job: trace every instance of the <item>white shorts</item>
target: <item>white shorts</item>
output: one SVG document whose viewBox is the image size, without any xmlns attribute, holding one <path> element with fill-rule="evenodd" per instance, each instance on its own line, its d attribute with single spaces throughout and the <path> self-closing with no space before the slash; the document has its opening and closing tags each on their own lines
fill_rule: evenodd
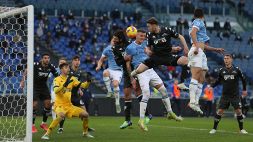
<svg viewBox="0 0 253 142">
<path fill-rule="evenodd" d="M 194 51 L 196 47 L 191 47 L 191 48 L 188 54 L 188 61 L 189 59 L 188 66 L 191 67 L 198 67 L 203 69 L 204 70 L 208 70 L 207 62 L 207 58 L 205 54 L 201 48 L 199 48 L 199 51 L 197 55 L 194 54 Z"/>
<path fill-rule="evenodd" d="M 122 77 L 123 73 L 124 72 L 120 70 L 116 70 L 106 69 L 108 70 L 110 75 L 110 78 L 113 82 L 115 80 L 119 82 L 121 82 Z"/>
<path fill-rule="evenodd" d="M 156 85 L 163 84 L 163 81 L 161 79 L 153 69 L 151 69 L 153 68 L 149 69 L 144 72 L 137 75 L 138 80 L 140 85 L 141 90 L 149 90 L 150 86 L 155 87 Z"/>
</svg>

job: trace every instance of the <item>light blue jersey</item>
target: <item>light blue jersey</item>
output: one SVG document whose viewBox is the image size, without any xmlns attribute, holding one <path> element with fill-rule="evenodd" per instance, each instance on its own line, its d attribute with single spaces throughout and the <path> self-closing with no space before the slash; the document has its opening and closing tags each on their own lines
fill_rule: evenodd
<svg viewBox="0 0 253 142">
<path fill-rule="evenodd" d="M 190 34 L 192 30 L 193 27 L 197 28 L 198 30 L 196 34 L 197 34 L 197 42 L 205 43 L 206 42 L 210 39 L 207 35 L 206 30 L 206 28 L 203 20 L 199 19 L 195 19 L 192 23 L 189 29 L 189 34 L 191 39 L 191 43 L 193 43 L 192 38 Z"/>
<path fill-rule="evenodd" d="M 144 60 L 148 58 L 148 56 L 145 52 L 146 44 L 148 43 L 144 42 L 140 45 L 138 44 L 134 41 L 129 45 L 127 46 L 126 51 L 126 55 L 130 55 L 132 58 L 132 63 L 135 69 L 136 68 L 144 61 Z"/>
<path fill-rule="evenodd" d="M 103 50 L 102 55 L 103 56 L 104 56 L 108 58 L 108 68 L 112 70 L 122 70 L 122 67 L 118 66 L 114 58 L 113 52 L 111 47 L 113 46 L 109 45 Z"/>
</svg>

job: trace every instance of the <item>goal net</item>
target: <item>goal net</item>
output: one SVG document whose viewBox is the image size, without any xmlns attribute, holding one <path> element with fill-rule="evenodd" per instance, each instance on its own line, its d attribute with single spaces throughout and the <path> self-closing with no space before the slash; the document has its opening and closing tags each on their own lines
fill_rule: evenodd
<svg viewBox="0 0 253 142">
<path fill-rule="evenodd" d="M 33 31 L 34 17 L 33 6 L 22 7 L 24 8 L 4 7 L 0 7 L 0 141 L 8 142 L 11 141 L 21 141 L 32 142 L 32 102 L 33 90 L 32 86 L 33 82 Z M 26 67 L 27 69 L 27 81 L 24 89 L 20 87 L 20 81 L 21 81 L 23 72 Z"/>
</svg>

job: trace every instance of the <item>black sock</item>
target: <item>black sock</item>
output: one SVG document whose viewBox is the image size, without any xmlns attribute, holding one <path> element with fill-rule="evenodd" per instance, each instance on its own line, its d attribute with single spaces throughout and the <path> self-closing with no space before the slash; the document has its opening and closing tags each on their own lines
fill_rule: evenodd
<svg viewBox="0 0 253 142">
<path fill-rule="evenodd" d="M 50 115 L 51 109 L 44 108 L 43 111 L 43 122 L 47 122 L 48 116 Z"/>
<path fill-rule="evenodd" d="M 35 110 L 33 110 L 33 124 L 35 124 L 36 114 L 37 116 L 37 111 Z"/>
<path fill-rule="evenodd" d="M 237 120 L 239 125 L 240 130 L 244 129 L 243 128 L 243 116 L 241 115 L 239 116 L 237 116 Z"/>
<path fill-rule="evenodd" d="M 187 78 L 189 69 L 190 69 L 187 65 L 183 65 L 182 67 L 182 71 L 180 79 L 180 83 L 184 83 L 185 79 Z"/>
<path fill-rule="evenodd" d="M 130 115 L 131 111 L 132 103 L 131 101 L 125 101 L 125 112 L 124 110 L 125 114 L 125 121 L 130 121 L 131 119 L 131 113 Z"/>
<path fill-rule="evenodd" d="M 141 101 L 143 96 L 141 95 L 140 94 L 137 98 L 140 103 Z M 149 116 L 149 112 L 147 107 L 146 109 L 145 116 Z"/>
<path fill-rule="evenodd" d="M 221 115 L 216 114 L 214 117 L 214 124 L 213 129 L 215 129 L 216 130 L 219 123 L 221 119 Z"/>
<path fill-rule="evenodd" d="M 63 128 L 63 126 L 65 121 L 65 117 L 64 119 L 60 121 L 59 126 L 59 128 Z"/>
</svg>

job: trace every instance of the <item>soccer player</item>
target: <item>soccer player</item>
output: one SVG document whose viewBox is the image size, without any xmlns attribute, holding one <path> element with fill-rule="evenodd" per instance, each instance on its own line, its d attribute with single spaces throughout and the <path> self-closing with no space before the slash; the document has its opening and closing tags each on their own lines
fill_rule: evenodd
<svg viewBox="0 0 253 142">
<path fill-rule="evenodd" d="M 216 130 L 219 123 L 223 114 L 224 114 L 224 110 L 229 108 L 230 104 L 234 107 L 235 112 L 237 116 L 237 120 L 239 125 L 240 133 L 245 134 L 247 134 L 247 132 L 243 127 L 243 117 L 241 109 L 240 97 L 239 92 L 239 80 L 241 79 L 243 87 L 242 95 L 245 96 L 247 95 L 246 86 L 246 80 L 244 76 L 239 68 L 232 65 L 233 60 L 231 55 L 227 53 L 224 57 L 224 59 L 225 67 L 220 68 L 219 73 L 218 79 L 213 86 L 214 87 L 220 83 L 223 85 L 222 94 L 219 104 L 219 108 L 215 116 L 214 117 L 214 122 L 213 129 L 208 133 L 212 134 L 216 133 Z"/>
<path fill-rule="evenodd" d="M 50 64 L 50 58 L 49 54 L 43 54 L 40 62 L 35 62 L 34 65 L 34 83 L 33 110 L 33 121 L 32 132 L 35 133 L 37 132 L 37 128 L 35 126 L 35 121 L 37 113 L 38 106 L 38 102 L 39 100 L 43 101 L 44 105 L 43 112 L 43 120 L 40 126 L 40 127 L 46 131 L 48 128 L 46 123 L 49 115 L 50 115 L 51 111 L 51 98 L 49 89 L 47 85 L 47 81 L 50 73 L 52 73 L 56 78 L 58 75 L 58 74 L 54 66 L 55 65 Z M 20 87 L 23 88 L 24 88 L 25 81 L 27 74 L 27 70 L 25 70 L 23 76 L 23 77 L 20 83 Z"/>
<path fill-rule="evenodd" d="M 132 125 L 131 118 L 132 99 L 131 95 L 133 90 L 139 102 L 142 100 L 141 90 L 137 81 L 133 79 L 131 80 L 130 76 L 130 72 L 127 71 L 127 67 L 128 65 L 130 69 L 132 66 L 125 61 L 124 57 L 125 51 L 128 45 L 129 45 L 129 41 L 127 39 L 123 30 L 118 30 L 113 34 L 113 38 L 115 38 L 114 46 L 112 46 L 113 55 L 116 62 L 119 66 L 122 66 L 123 70 L 124 86 L 123 84 L 124 92 L 124 97 L 125 105 L 124 110 L 125 116 L 125 120 L 121 126 L 120 125 L 120 129 L 124 129 Z M 152 116 L 153 115 L 149 114 L 148 109 L 146 109 L 145 116 L 145 123 L 148 124 L 152 118 Z"/>
<path fill-rule="evenodd" d="M 119 85 L 121 81 L 122 77 L 122 67 L 118 66 L 114 58 L 114 56 L 112 50 L 112 46 L 114 46 L 114 43 L 118 41 L 115 40 L 119 40 L 117 38 L 113 37 L 110 44 L 103 50 L 102 55 L 98 62 L 96 69 L 96 71 L 99 71 L 101 68 L 103 64 L 103 62 L 107 60 L 108 58 L 108 69 L 104 70 L 103 75 L 103 79 L 105 83 L 108 93 L 107 93 L 108 95 L 106 96 L 110 97 L 112 93 L 111 84 L 112 82 L 114 95 L 115 96 L 115 100 L 116 112 L 119 113 L 121 112 L 120 101 L 120 96 L 119 94 L 120 90 Z"/>
<path fill-rule="evenodd" d="M 139 65 L 137 69 L 134 70 L 131 74 L 131 76 L 134 76 L 159 65 L 175 66 L 180 65 L 185 65 L 185 67 L 188 63 L 188 60 L 186 56 L 181 56 L 173 55 L 172 53 L 175 48 L 172 48 L 171 42 L 171 38 L 179 39 L 183 45 L 183 50 L 185 55 L 187 55 L 188 51 L 188 47 L 185 40 L 183 36 L 179 34 L 172 29 L 167 27 L 161 27 L 158 25 L 158 21 L 153 17 L 148 20 L 147 21 L 147 26 L 149 31 L 147 34 L 147 40 L 148 44 L 147 45 L 148 55 L 150 55 L 151 56 L 144 61 L 144 62 Z M 183 83 L 178 85 L 181 89 L 187 89 L 187 87 Z M 184 70 L 185 72 L 188 70 Z M 188 68 L 183 68 L 186 69 Z"/>
<path fill-rule="evenodd" d="M 189 61 L 188 66 L 189 66 L 191 70 L 192 78 L 189 86 L 190 100 L 189 107 L 195 111 L 201 114 L 203 114 L 203 113 L 199 106 L 199 99 L 202 92 L 203 84 L 205 80 L 205 75 L 208 69 L 206 56 L 204 52 L 204 50 L 215 51 L 213 52 L 223 53 L 225 49 L 219 48 L 214 48 L 207 45 L 209 38 L 206 33 L 206 28 L 204 22 L 204 14 L 202 9 L 196 9 L 194 12 L 194 19 L 195 19 L 192 23 L 189 29 L 189 32 L 191 39 L 192 46 L 188 54 L 188 59 Z"/>
<path fill-rule="evenodd" d="M 83 122 L 83 136 L 91 138 L 95 138 L 93 136 L 88 133 L 88 113 L 83 109 L 79 107 L 75 106 L 71 103 L 71 97 L 72 93 L 71 92 L 73 88 L 74 87 L 79 86 L 82 88 L 88 88 L 90 83 L 90 80 L 82 83 L 77 80 L 77 78 L 72 76 L 68 75 L 70 70 L 68 63 L 64 63 L 60 65 L 61 75 L 55 78 L 54 81 L 54 91 L 56 95 L 55 101 L 55 105 L 54 109 L 57 115 L 57 118 L 52 121 L 47 131 L 40 139 L 49 140 L 49 136 L 52 132 L 52 131 L 60 122 L 62 120 L 66 117 L 70 118 L 73 117 L 80 117 Z"/>
<path fill-rule="evenodd" d="M 80 85 L 76 86 L 74 86 L 71 91 L 72 95 L 71 96 L 71 101 L 73 105 L 81 108 L 85 110 L 86 111 L 87 111 L 83 101 L 82 102 L 81 96 L 86 95 L 82 93 L 84 92 L 83 91 L 80 87 Z M 74 56 L 72 59 L 69 75 L 75 77 L 76 77 L 77 80 L 81 82 L 82 81 L 84 81 L 84 77 L 83 79 L 82 74 L 83 72 L 79 69 L 80 63 L 80 57 L 78 56 Z M 63 131 L 63 127 L 65 119 L 64 119 L 60 122 L 60 126 L 58 130 L 58 133 L 62 133 Z M 94 131 L 94 129 L 92 128 L 88 128 L 89 131 Z"/>
<path fill-rule="evenodd" d="M 140 104 L 140 119 L 138 123 L 141 129 L 145 131 L 148 131 L 147 125 L 145 123 L 145 118 L 144 120 L 145 115 L 145 111 L 147 107 L 147 103 L 149 99 L 150 95 L 150 85 L 158 90 L 162 95 L 162 100 L 168 113 L 167 117 L 170 119 L 174 119 L 177 121 L 182 121 L 182 119 L 176 116 L 172 110 L 170 100 L 166 89 L 162 81 L 155 71 L 151 68 L 137 75 L 138 80 L 142 91 L 143 96 L 141 101 Z M 134 66 L 136 68 L 144 61 L 148 58 L 148 55 L 145 53 L 146 49 L 146 45 L 144 41 L 146 37 L 146 32 L 142 30 L 138 30 L 136 38 L 136 40 L 131 43 L 127 48 L 126 50 L 125 59 L 131 62 Z M 132 67 L 128 66 L 128 71 L 131 72 L 131 68 Z"/>
<path fill-rule="evenodd" d="M 53 110 L 55 109 L 53 109 L 54 105 L 55 99 L 55 94 L 53 90 L 53 83 L 51 85 L 51 94 L 50 92 L 51 97 L 52 109 Z M 59 65 L 63 63 L 66 63 L 67 62 L 65 58 L 60 58 L 58 63 L 58 67 L 56 69 L 57 72 L 60 76 L 60 70 Z M 53 111 L 52 111 L 52 118 L 55 119 L 56 119 L 56 113 Z M 53 82 L 53 80 L 52 78 L 52 81 L 50 77 L 49 81 Z M 51 77 L 51 74 L 50 75 Z"/>
</svg>

